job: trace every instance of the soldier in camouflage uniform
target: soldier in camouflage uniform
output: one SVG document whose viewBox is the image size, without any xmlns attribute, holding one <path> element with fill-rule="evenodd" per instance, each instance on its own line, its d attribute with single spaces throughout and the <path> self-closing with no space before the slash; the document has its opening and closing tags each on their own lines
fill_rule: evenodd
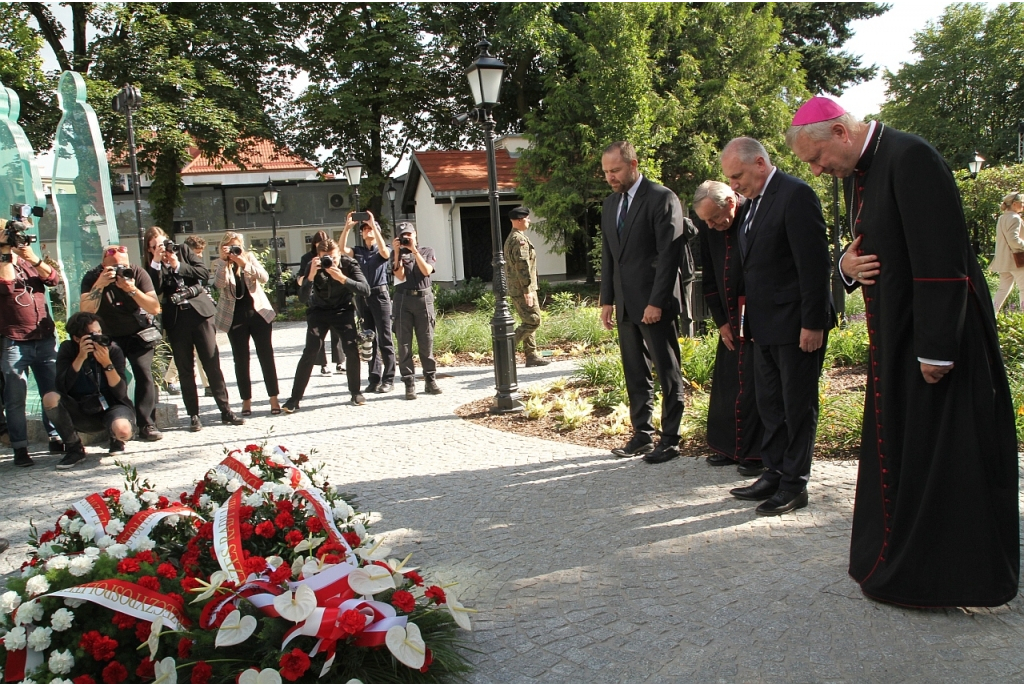
<svg viewBox="0 0 1024 685">
<path fill-rule="evenodd" d="M 541 322 L 541 313 L 537 291 L 536 251 L 525 232 L 529 226 L 529 210 L 524 207 L 516 207 L 508 213 L 514 227 L 503 245 L 508 279 L 508 293 L 522 323 L 515 331 L 515 344 L 523 343 L 527 367 L 549 365 L 537 352 L 535 333 Z"/>
</svg>

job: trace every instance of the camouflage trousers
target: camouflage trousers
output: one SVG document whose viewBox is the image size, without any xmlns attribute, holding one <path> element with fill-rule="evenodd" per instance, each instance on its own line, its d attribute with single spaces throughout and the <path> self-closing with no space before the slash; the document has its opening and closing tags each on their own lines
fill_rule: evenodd
<svg viewBox="0 0 1024 685">
<path fill-rule="evenodd" d="M 526 304 L 526 299 L 524 295 L 509 296 L 522 323 L 515 329 L 515 343 L 517 347 L 522 341 L 524 354 L 529 359 L 537 356 L 537 350 L 535 334 L 541 323 L 541 313 L 538 295 L 534 292 L 533 297 L 534 304 L 530 306 Z"/>
</svg>

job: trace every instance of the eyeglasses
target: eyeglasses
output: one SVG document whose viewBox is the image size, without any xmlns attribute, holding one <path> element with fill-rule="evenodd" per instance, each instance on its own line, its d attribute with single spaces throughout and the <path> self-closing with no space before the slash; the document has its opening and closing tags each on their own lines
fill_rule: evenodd
<svg viewBox="0 0 1024 685">
<path fill-rule="evenodd" d="M 114 246 L 110 247 L 105 250 L 105 256 L 112 256 L 118 253 L 127 253 L 127 247 L 122 245 L 119 246 Z"/>
</svg>

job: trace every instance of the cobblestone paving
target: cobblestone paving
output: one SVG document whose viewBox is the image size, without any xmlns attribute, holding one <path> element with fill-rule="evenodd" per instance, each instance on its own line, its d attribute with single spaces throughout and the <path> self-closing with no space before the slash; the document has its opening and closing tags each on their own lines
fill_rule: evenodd
<svg viewBox="0 0 1024 685">
<path fill-rule="evenodd" d="M 856 465 L 824 462 L 813 467 L 810 508 L 774 520 L 755 517 L 752 505 L 732 499 L 726 491 L 742 482 L 732 469 L 713 469 L 691 458 L 657 466 L 615 459 L 591 449 L 497 432 L 454 417 L 454 408 L 492 392 L 490 368 L 442 368 L 444 395 L 405 402 L 398 393 L 368 396 L 365 407 L 348 406 L 344 376 L 314 377 L 299 414 L 271 418 L 261 383 L 254 384 L 256 415 L 241 429 L 221 426 L 212 399 L 202 398 L 204 431 L 170 430 L 159 444 L 132 442 L 123 456 L 169 493 L 185 488 L 221 456 L 222 447 L 268 437 L 299 450 L 316 448 L 345 492 L 355 494 L 362 509 L 379 513 L 375 530 L 388 531 L 397 557 L 414 551 L 413 561 L 455 588 L 462 602 L 479 610 L 469 642 L 477 668 L 471 679 L 478 682 L 857 681 L 1021 681 L 1024 668 L 1024 601 L 977 612 L 904 610 L 868 601 L 845 573 Z M 12 549 L 0 558 L 0 572 L 10 572 L 25 558 L 29 518 L 48 525 L 74 499 L 120 483 L 120 472 L 105 452 L 92 447 L 89 466 L 60 474 L 52 469 L 58 458 L 37 452 L 37 467 L 18 470 L 0 456 L 0 489 L 5 505 L 0 534 L 12 539 Z M 303 341 L 303 324 L 283 324 L 274 333 L 284 401 Z M 518 371 L 521 385 L 571 374 L 570 361 Z M 225 375 L 233 379 L 229 349 L 222 339 Z"/>
</svg>

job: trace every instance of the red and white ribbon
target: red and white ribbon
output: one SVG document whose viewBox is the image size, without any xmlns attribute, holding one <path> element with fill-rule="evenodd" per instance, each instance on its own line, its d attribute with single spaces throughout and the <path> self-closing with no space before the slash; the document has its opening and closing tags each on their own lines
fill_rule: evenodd
<svg viewBox="0 0 1024 685">
<path fill-rule="evenodd" d="M 23 681 L 27 673 L 31 672 L 40 666 L 44 660 L 44 653 L 24 647 L 18 650 L 8 651 L 6 661 L 4 667 L 4 681 L 14 683 Z"/>
<path fill-rule="evenodd" d="M 349 557 L 352 553 L 351 548 L 336 526 L 331 505 L 323 497 L 321 493 L 311 489 L 296 490 L 296 494 L 306 500 L 313 507 L 316 517 L 324 526 L 329 539 L 333 543 L 343 545 Z M 355 558 L 353 557 L 348 561 L 355 562 Z"/>
<path fill-rule="evenodd" d="M 102 496 L 98 493 L 93 493 L 84 499 L 74 502 L 72 506 L 82 517 L 88 524 L 92 525 L 95 529 L 94 539 L 97 540 L 105 534 L 105 528 L 112 518 L 108 507 Z"/>
<path fill-rule="evenodd" d="M 165 624 L 175 630 L 189 623 L 184 615 L 182 606 L 164 594 L 127 581 L 108 579 L 84 584 L 46 595 L 50 597 L 62 597 L 83 600 L 147 621 L 162 618 Z"/>
<path fill-rule="evenodd" d="M 304 621 L 287 632 L 282 642 L 282 650 L 296 637 L 305 636 L 321 638 L 309 656 L 315 656 L 325 641 L 332 643 L 328 651 L 333 653 L 333 642 L 345 636 L 340 629 L 340 617 L 346 611 L 355 610 L 366 615 L 366 627 L 355 636 L 355 642 L 361 646 L 372 646 L 384 644 L 387 630 L 395 625 L 406 626 L 408 617 L 397 615 L 397 611 L 391 605 L 381 602 L 358 599 L 350 599 L 334 606 L 319 607 Z"/>
<path fill-rule="evenodd" d="M 265 483 L 262 479 L 255 475 L 238 460 L 230 455 L 241 452 L 234 450 L 214 468 L 230 479 L 236 476 L 253 490 L 258 490 Z"/>
<path fill-rule="evenodd" d="M 242 489 L 235 491 L 221 507 L 215 512 L 213 524 L 213 547 L 215 555 L 221 567 L 233 582 L 240 584 L 247 576 L 244 569 L 244 558 L 241 531 L 240 509 L 241 503 Z"/>
<path fill-rule="evenodd" d="M 179 504 L 175 504 L 163 509 L 149 509 L 136 513 L 129 521 L 125 528 L 117 537 L 117 543 L 125 544 L 131 549 L 135 549 L 138 544 L 147 537 L 150 531 L 162 520 L 172 515 L 196 517 L 203 521 L 201 516 L 190 508 Z"/>
</svg>

